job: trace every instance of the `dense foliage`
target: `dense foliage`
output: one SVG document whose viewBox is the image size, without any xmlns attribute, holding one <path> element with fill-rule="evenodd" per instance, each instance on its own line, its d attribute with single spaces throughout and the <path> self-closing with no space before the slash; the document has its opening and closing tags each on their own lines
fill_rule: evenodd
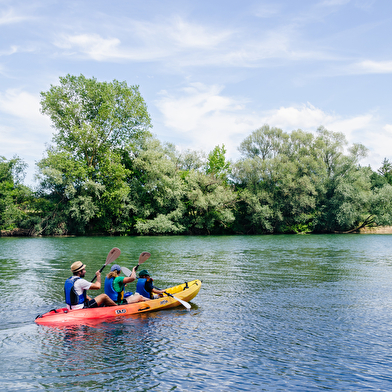
<svg viewBox="0 0 392 392">
<path fill-rule="evenodd" d="M 16 156 L 12 159 L 7 161 L 5 157 L 0 157 L 0 229 L 5 230 L 13 230 L 17 228 L 23 228 L 28 220 L 29 212 L 30 214 L 29 207 L 32 203 L 33 199 L 31 190 L 22 184 L 24 177 L 24 172 L 26 168 L 26 164 L 18 157 Z"/>
<path fill-rule="evenodd" d="M 167 234 L 234 234 L 333 232 L 351 232 L 365 226 L 392 225 L 392 165 L 386 158 L 377 172 L 360 165 L 360 161 L 366 154 L 366 148 L 361 145 L 348 146 L 343 134 L 329 131 L 320 126 L 316 134 L 296 130 L 289 133 L 265 125 L 251 133 L 238 147 L 242 157 L 236 162 L 228 162 L 225 146 L 217 146 L 208 154 L 196 151 L 179 152 L 172 144 L 163 144 L 150 134 L 151 122 L 146 105 L 137 87 L 114 81 L 110 83 L 68 75 L 60 79 L 60 84 L 41 94 L 42 113 L 49 116 L 55 129 L 52 145 L 47 148 L 45 157 L 37 163 L 39 187 L 33 191 L 22 184 L 25 165 L 18 156 L 10 160 L 0 157 L 0 226 L 1 230 L 25 229 L 29 235 L 97 234 L 136 235 Z"/>
</svg>

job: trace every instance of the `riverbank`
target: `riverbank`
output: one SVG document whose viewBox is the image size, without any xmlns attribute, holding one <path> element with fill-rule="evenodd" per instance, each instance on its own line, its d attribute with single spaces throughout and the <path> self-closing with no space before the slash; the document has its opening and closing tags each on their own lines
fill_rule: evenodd
<svg viewBox="0 0 392 392">
<path fill-rule="evenodd" d="M 359 231 L 353 233 L 362 234 L 392 234 L 392 226 L 383 226 L 381 227 L 368 227 L 359 229 Z M 31 235 L 31 231 L 27 229 L 15 229 L 11 230 L 0 230 L 0 237 L 34 237 L 34 235 Z M 104 236 L 108 234 L 100 234 Z M 70 235 L 73 236 L 75 235 Z"/>
<path fill-rule="evenodd" d="M 363 228 L 359 230 L 360 234 L 392 234 L 392 226 L 384 226 L 382 227 L 377 227 L 373 228 L 369 227 Z"/>
<path fill-rule="evenodd" d="M 27 229 L 14 229 L 12 230 L 0 230 L 0 237 L 8 237 L 13 236 L 18 237 L 31 236 L 31 231 Z"/>
</svg>

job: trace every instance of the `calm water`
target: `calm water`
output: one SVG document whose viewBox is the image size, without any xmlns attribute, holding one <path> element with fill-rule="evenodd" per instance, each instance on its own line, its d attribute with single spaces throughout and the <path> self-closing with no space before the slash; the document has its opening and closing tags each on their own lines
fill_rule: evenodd
<svg viewBox="0 0 392 392">
<path fill-rule="evenodd" d="M 392 235 L 316 235 L 308 236 L 161 237 L 0 238 L 0 297 L 0 391 L 65 391 L 124 391 L 313 391 L 322 390 L 345 391 L 392 391 Z M 129 268 L 137 264 L 138 256 L 142 251 L 149 251 L 153 255 L 144 265 L 154 277 L 157 286 L 166 287 L 197 278 L 203 281 L 201 291 L 193 301 L 190 313 L 183 307 L 124 319 L 120 322 L 58 328 L 39 326 L 34 323 L 35 317 L 55 307 L 63 306 L 63 285 L 73 261 L 82 260 L 87 266 L 87 278 L 91 279 L 104 262 L 111 247 L 119 247 L 122 253 L 117 262 Z"/>
</svg>

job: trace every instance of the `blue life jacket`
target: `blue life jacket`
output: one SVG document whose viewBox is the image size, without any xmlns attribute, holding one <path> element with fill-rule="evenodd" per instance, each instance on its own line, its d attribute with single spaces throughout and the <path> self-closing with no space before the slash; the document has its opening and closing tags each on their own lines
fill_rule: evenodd
<svg viewBox="0 0 392 392">
<path fill-rule="evenodd" d="M 125 298 L 132 295 L 133 293 L 131 292 L 126 292 L 125 294 L 123 289 L 119 294 L 114 288 L 114 279 L 113 277 L 109 279 L 106 276 L 104 284 L 104 292 L 115 302 L 119 304 L 123 303 Z"/>
<path fill-rule="evenodd" d="M 152 293 L 147 291 L 145 288 L 145 284 L 147 281 L 147 279 L 143 278 L 138 278 L 137 284 L 136 287 L 136 292 L 147 298 L 152 298 Z"/>
<path fill-rule="evenodd" d="M 77 279 L 81 279 L 79 277 L 72 276 L 66 280 L 64 286 L 65 300 L 66 304 L 70 306 L 87 303 L 86 290 L 83 290 L 83 291 L 82 295 L 78 295 L 75 290 L 74 285 Z"/>
<path fill-rule="evenodd" d="M 124 291 L 123 291 L 119 293 L 116 291 L 115 290 L 113 286 L 114 280 L 114 278 L 113 277 L 109 279 L 106 276 L 104 286 L 104 291 L 114 302 L 118 303 L 122 302 Z"/>
</svg>

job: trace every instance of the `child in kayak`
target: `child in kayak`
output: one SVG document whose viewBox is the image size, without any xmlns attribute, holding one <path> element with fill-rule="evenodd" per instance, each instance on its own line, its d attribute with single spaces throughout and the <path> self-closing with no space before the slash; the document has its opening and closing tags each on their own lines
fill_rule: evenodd
<svg viewBox="0 0 392 392">
<path fill-rule="evenodd" d="M 74 309 L 93 308 L 103 306 L 114 306 L 118 305 L 105 294 L 101 294 L 94 298 L 89 297 L 87 294 L 87 290 L 99 290 L 101 287 L 101 275 L 99 271 L 96 272 L 97 280 L 94 284 L 84 279 L 86 272 L 86 266 L 80 261 L 76 261 L 71 266 L 72 276 L 66 280 L 64 287 L 65 299 L 68 309 Z"/>
<path fill-rule="evenodd" d="M 147 270 L 143 270 L 139 272 L 139 277 L 136 288 L 136 292 L 142 295 L 151 299 L 155 299 L 160 297 L 165 291 L 157 288 L 153 285 L 153 280 L 150 276 Z"/>
<path fill-rule="evenodd" d="M 110 273 L 106 276 L 104 288 L 106 293 L 112 300 L 118 304 L 127 304 L 145 301 L 150 299 L 137 293 L 133 294 L 130 292 L 125 293 L 125 285 L 135 280 L 136 276 L 135 267 L 133 268 L 132 273 L 129 277 L 120 276 L 121 271 L 121 267 L 116 264 L 111 267 Z"/>
</svg>

